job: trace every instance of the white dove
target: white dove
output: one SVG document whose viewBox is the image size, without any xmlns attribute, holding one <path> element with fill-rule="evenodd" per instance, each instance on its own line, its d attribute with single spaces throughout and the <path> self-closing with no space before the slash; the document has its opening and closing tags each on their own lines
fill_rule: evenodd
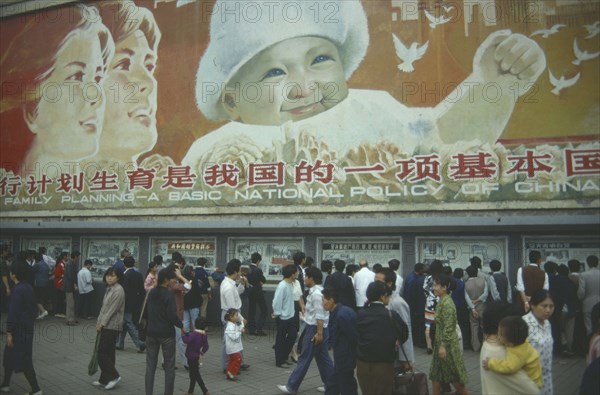
<svg viewBox="0 0 600 395">
<path fill-rule="evenodd" d="M 448 22 L 452 19 L 443 15 L 439 17 L 436 17 L 431 14 L 426 10 L 424 10 L 425 14 L 427 18 L 430 22 L 430 28 L 435 29 L 437 25 L 440 25 Z"/>
<path fill-rule="evenodd" d="M 542 35 L 542 38 L 548 38 L 549 36 L 558 32 L 560 28 L 565 27 L 567 26 L 563 24 L 555 24 L 549 29 L 544 29 L 538 30 L 534 32 L 529 36 L 532 37 L 536 35 Z"/>
<path fill-rule="evenodd" d="M 577 82 L 580 77 L 580 73 L 573 77 L 567 80 L 562 75 L 559 80 L 553 75 L 549 68 L 548 68 L 550 81 L 555 88 L 551 92 L 557 96 L 561 90 L 573 86 Z"/>
<path fill-rule="evenodd" d="M 408 49 L 393 32 L 392 34 L 395 48 L 397 57 L 404 62 L 397 66 L 400 71 L 407 72 L 414 72 L 413 62 L 417 61 L 423 57 L 428 48 L 428 42 L 417 48 L 418 43 L 414 41 Z"/>
<path fill-rule="evenodd" d="M 576 58 L 577 59 L 571 62 L 576 65 L 580 65 L 582 61 L 590 60 L 595 58 L 599 56 L 600 52 L 592 53 L 591 54 L 586 51 L 584 51 L 580 50 L 577 43 L 577 39 L 574 39 L 574 45 L 573 43 L 574 53 Z"/>
<path fill-rule="evenodd" d="M 452 6 L 449 6 L 443 5 L 442 7 L 444 11 L 447 14 L 448 13 L 456 7 Z"/>
<path fill-rule="evenodd" d="M 585 39 L 590 39 L 594 37 L 600 33 L 600 21 L 596 21 L 594 24 L 590 25 L 584 25 L 584 26 L 588 32 L 588 36 L 585 37 Z"/>
</svg>

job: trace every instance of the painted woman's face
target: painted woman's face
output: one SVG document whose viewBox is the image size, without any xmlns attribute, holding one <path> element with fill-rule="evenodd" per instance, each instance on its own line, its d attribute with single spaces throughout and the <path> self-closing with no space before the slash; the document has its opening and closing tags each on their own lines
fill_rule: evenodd
<svg viewBox="0 0 600 395">
<path fill-rule="evenodd" d="M 115 43 L 115 55 L 109 67 L 104 88 L 107 100 L 106 113 L 100 145 L 114 152 L 121 150 L 128 156 L 136 156 L 152 149 L 156 143 L 157 135 L 156 121 L 157 99 L 157 84 L 154 74 L 157 58 L 156 52 L 150 48 L 147 40 L 142 31 L 138 30 L 121 41 Z"/>
<path fill-rule="evenodd" d="M 41 98 L 34 114 L 25 114 L 31 131 L 37 135 L 36 144 L 40 144 L 48 152 L 64 152 L 66 160 L 76 160 L 91 156 L 97 152 L 99 139 L 103 124 L 105 103 L 101 85 L 104 77 L 104 65 L 98 33 L 95 29 L 80 31 L 68 39 L 57 52 L 51 73 L 40 87 Z"/>
<path fill-rule="evenodd" d="M 261 52 L 244 65 L 228 83 L 228 88 L 224 91 L 222 104 L 232 119 L 248 124 L 279 125 L 291 120 L 296 121 L 311 117 L 335 106 L 347 96 L 348 90 L 341 60 L 336 45 L 327 39 L 316 37 L 299 37 L 282 41 Z"/>
</svg>

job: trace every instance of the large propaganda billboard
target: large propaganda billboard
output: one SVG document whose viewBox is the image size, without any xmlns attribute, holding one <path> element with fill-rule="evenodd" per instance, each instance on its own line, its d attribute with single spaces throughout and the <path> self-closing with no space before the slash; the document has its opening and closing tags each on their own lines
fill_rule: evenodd
<svg viewBox="0 0 600 395">
<path fill-rule="evenodd" d="M 246 1 L 157 0 L 151 1 L 103 1 L 64 5 L 1 19 L 0 208 L 4 217 L 35 211 L 40 215 L 97 215 L 103 211 L 131 215 L 147 212 L 192 213 L 453 210 L 520 208 L 573 208 L 598 207 L 600 178 L 600 112 L 599 105 L 600 3 L 595 0 L 470 0 L 458 1 L 376 0 Z"/>
</svg>

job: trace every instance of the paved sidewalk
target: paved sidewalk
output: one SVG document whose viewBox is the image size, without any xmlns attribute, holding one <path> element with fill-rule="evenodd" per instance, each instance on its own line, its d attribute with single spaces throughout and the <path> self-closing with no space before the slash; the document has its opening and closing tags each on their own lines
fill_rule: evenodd
<svg viewBox="0 0 600 395">
<path fill-rule="evenodd" d="M 117 368 L 122 378 L 121 382 L 111 391 L 91 386 L 91 382 L 98 379 L 99 373 L 92 377 L 87 375 L 87 368 L 94 344 L 95 336 L 95 321 L 80 320 L 79 326 L 66 326 L 63 319 L 51 317 L 37 322 L 34 346 L 34 364 L 40 385 L 46 395 L 117 394 L 144 394 L 145 355 L 137 353 L 129 337 L 127 337 L 124 351 L 117 351 Z M 221 342 L 220 328 L 213 327 L 209 329 L 209 350 L 205 357 L 201 372 L 206 385 L 213 395 L 222 394 L 267 394 L 272 395 L 279 394 L 276 384 L 285 384 L 292 369 L 283 369 L 275 367 L 272 347 L 275 337 L 274 328 L 265 328 L 269 336 L 263 337 L 244 336 L 243 342 L 246 362 L 251 365 L 250 369 L 241 373 L 239 383 L 227 381 L 220 368 Z M 584 358 L 575 358 L 565 359 L 555 358 L 554 365 L 555 395 L 577 394 L 585 363 Z M 477 353 L 465 351 L 465 362 L 469 376 L 468 388 L 472 394 L 480 394 L 479 365 Z M 316 363 L 313 363 L 300 388 L 299 394 L 319 394 L 317 387 L 322 385 L 317 370 Z M 175 394 L 187 394 L 189 380 L 187 371 L 177 362 Z M 30 389 L 22 374 L 14 374 L 12 380 L 10 394 L 26 394 Z M 417 367 L 428 373 L 431 358 L 421 349 L 416 348 Z M 155 380 L 155 394 L 163 394 L 164 376 L 162 369 L 158 367 Z M 4 349 L 5 336 L 2 336 L 0 352 Z M 201 390 L 196 386 L 195 394 L 201 394 Z"/>
</svg>

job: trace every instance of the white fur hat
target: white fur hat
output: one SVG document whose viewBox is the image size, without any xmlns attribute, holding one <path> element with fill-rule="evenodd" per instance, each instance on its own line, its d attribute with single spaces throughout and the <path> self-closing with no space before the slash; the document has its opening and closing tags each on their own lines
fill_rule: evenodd
<svg viewBox="0 0 600 395">
<path fill-rule="evenodd" d="M 221 104 L 221 94 L 223 87 L 240 68 L 257 54 L 270 46 L 287 39 L 305 36 L 314 36 L 326 38 L 335 43 L 339 51 L 346 79 L 352 75 L 366 54 L 369 38 L 367 20 L 365 13 L 359 0 L 329 0 L 323 1 L 281 0 L 276 4 L 268 2 L 217 0 L 213 10 L 210 29 L 210 43 L 200 62 L 196 77 L 196 102 L 199 109 L 208 119 L 217 120 L 229 118 Z"/>
</svg>

